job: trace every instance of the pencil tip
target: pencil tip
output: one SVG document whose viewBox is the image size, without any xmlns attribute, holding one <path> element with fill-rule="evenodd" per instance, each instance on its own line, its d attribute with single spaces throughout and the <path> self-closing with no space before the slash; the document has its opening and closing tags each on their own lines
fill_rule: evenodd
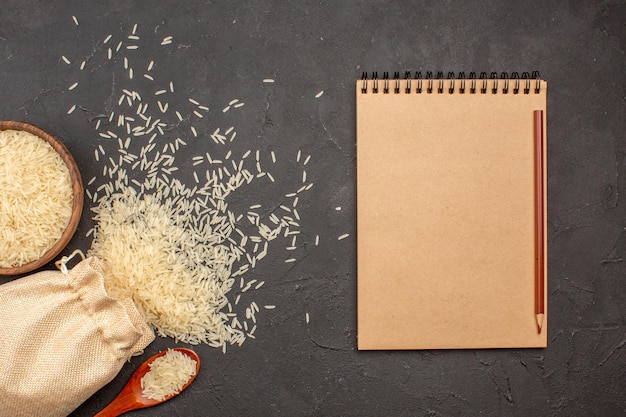
<svg viewBox="0 0 626 417">
<path fill-rule="evenodd" d="M 545 314 L 541 313 L 536 315 L 537 333 L 540 334 L 542 330 L 543 325 L 543 321 L 544 315 Z"/>
</svg>

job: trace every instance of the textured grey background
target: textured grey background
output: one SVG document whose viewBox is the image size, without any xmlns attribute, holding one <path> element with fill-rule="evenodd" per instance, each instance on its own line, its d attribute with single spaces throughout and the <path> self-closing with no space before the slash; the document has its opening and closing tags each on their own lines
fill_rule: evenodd
<svg viewBox="0 0 626 417">
<path fill-rule="evenodd" d="M 239 146 L 273 150 L 292 159 L 299 149 L 312 156 L 307 175 L 316 185 L 302 202 L 303 236 L 299 261 L 287 268 L 281 257 L 269 260 L 254 272 L 267 283 L 256 295 L 258 304 L 277 304 L 277 309 L 261 317 L 255 339 L 225 353 L 202 345 L 196 348 L 203 360 L 202 372 L 189 390 L 165 405 L 133 413 L 144 416 L 626 416 L 626 236 L 624 107 L 626 7 L 623 1 L 488 1 L 484 2 L 420 1 L 282 1 L 242 2 L 210 1 L 59 2 L 12 0 L 2 2 L 0 33 L 1 118 L 29 121 L 60 137 L 76 157 L 86 182 L 96 171 L 92 153 L 97 139 L 87 116 L 102 108 L 111 80 L 98 84 L 98 71 L 88 74 L 93 90 L 66 91 L 73 80 L 60 55 L 88 51 L 108 33 L 122 35 L 138 22 L 140 34 L 153 31 L 155 36 L 174 35 L 174 45 L 158 56 L 160 71 L 175 80 L 177 90 L 201 97 L 212 108 L 203 135 L 222 120 L 221 107 L 235 96 L 247 102 L 237 121 Z M 539 71 L 548 82 L 549 186 L 549 349 L 542 350 L 356 352 L 355 108 L 354 83 L 363 71 L 397 71 Z M 72 416 L 91 416 L 115 397 L 137 365 L 149 355 L 174 344 L 171 339 L 158 338 L 143 355 L 127 364 L 116 379 L 81 406 Z M 89 241 L 83 237 L 92 224 L 87 211 L 71 247 L 89 248 Z M 66 115 L 69 105 L 83 103 L 82 113 Z M 252 197 L 265 195 L 263 189 L 250 190 Z M 320 247 L 311 245 L 314 235 L 320 234 Z M 263 78 L 276 78 L 274 85 L 261 84 Z M 311 324 L 304 323 L 304 313 L 310 312 Z M 71 20 L 73 14 L 81 21 L 77 28 Z M 335 239 L 343 233 L 351 233 L 347 240 Z M 320 89 L 326 92 L 318 100 L 313 97 Z"/>
</svg>

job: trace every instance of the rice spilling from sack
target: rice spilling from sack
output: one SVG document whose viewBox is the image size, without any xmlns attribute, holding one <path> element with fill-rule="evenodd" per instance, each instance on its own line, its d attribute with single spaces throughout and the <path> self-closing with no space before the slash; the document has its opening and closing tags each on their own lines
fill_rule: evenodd
<svg viewBox="0 0 626 417">
<path fill-rule="evenodd" d="M 192 344 L 205 343 L 226 353 L 227 345 L 241 345 L 249 338 L 254 339 L 260 307 L 252 298 L 257 290 L 267 291 L 264 278 L 271 275 L 254 269 L 278 256 L 285 256 L 288 268 L 297 267 L 296 261 L 307 254 L 306 235 L 301 233 L 300 201 L 313 186 L 305 171 L 309 158 L 299 150 L 295 161 L 279 161 L 274 150 L 279 144 L 257 143 L 255 136 L 238 135 L 235 122 L 241 118 L 245 103 L 238 97 L 227 102 L 228 119 L 221 120 L 226 126 L 217 127 L 206 102 L 205 89 L 199 88 L 192 97 L 177 88 L 170 72 L 161 73 L 153 57 L 127 56 L 121 46 L 138 46 L 139 38 L 134 31 L 123 38 L 110 34 L 95 46 L 86 49 L 89 55 L 77 57 L 81 52 L 64 53 L 61 59 L 67 63 L 82 61 L 79 72 L 88 64 L 88 79 L 70 83 L 68 90 L 74 91 L 114 81 L 103 100 L 103 109 L 90 119 L 97 135 L 93 144 L 94 168 L 85 190 L 87 204 L 92 204 L 94 225 L 84 236 L 93 239 L 88 253 L 105 261 L 105 285 L 111 296 L 121 299 L 131 298 L 148 323 L 161 336 Z M 284 162 L 295 172 L 279 178 L 277 162 Z M 155 46 L 150 30 L 141 40 L 143 51 Z M 66 113 L 82 118 L 84 112 L 75 112 L 77 107 L 90 108 L 73 102 Z M 166 37 L 165 45 L 158 38 L 159 53 L 171 43 L 172 37 Z M 245 142 L 256 143 L 255 148 L 244 149 Z M 132 77 L 143 72 L 143 77 Z"/>
<path fill-rule="evenodd" d="M 89 253 L 106 261 L 105 286 L 110 296 L 120 299 L 131 298 L 148 323 L 161 335 L 191 344 L 206 343 L 218 347 L 228 342 L 235 343 L 240 333 L 227 326 L 228 315 L 220 311 L 228 304 L 227 294 L 234 283 L 231 273 L 232 264 L 237 258 L 223 242 L 225 237 L 204 218 L 189 225 L 191 206 L 189 200 L 164 198 L 160 191 L 153 195 L 140 195 L 131 187 L 102 200 L 95 210 L 97 223 L 96 235 Z"/>
<path fill-rule="evenodd" d="M 17 267 L 39 259 L 59 240 L 70 221 L 73 203 L 72 185 L 69 169 L 61 157 L 47 141 L 29 132 L 14 130 L 0 131 L 0 267 L 6 268 Z"/>
<path fill-rule="evenodd" d="M 196 374 L 197 362 L 189 356 L 176 350 L 168 349 L 165 355 L 159 357 L 149 364 L 150 369 L 141 380 L 142 393 L 144 397 L 155 400 L 160 401 L 171 395 L 178 394 L 186 383 Z"/>
</svg>

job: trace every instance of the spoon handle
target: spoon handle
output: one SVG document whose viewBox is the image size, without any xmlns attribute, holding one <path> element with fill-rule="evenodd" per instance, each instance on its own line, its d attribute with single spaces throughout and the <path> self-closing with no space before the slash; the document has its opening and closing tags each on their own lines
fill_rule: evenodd
<svg viewBox="0 0 626 417">
<path fill-rule="evenodd" d="M 95 413 L 94 417 L 116 417 L 124 413 L 132 410 L 137 408 L 135 403 L 120 401 L 113 401 L 113 402 L 96 414 Z"/>
<path fill-rule="evenodd" d="M 133 393 L 131 385 L 127 385 L 120 393 L 110 404 L 95 415 L 94 417 L 115 417 L 127 412 L 138 408 L 142 408 L 142 405 L 137 402 L 136 395 Z"/>
</svg>

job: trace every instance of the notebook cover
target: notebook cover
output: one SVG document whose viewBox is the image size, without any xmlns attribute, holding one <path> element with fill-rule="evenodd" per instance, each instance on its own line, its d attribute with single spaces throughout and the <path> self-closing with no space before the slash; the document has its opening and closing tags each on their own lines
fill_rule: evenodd
<svg viewBox="0 0 626 417">
<path fill-rule="evenodd" d="M 405 83 L 402 79 L 399 93 L 361 93 L 362 81 L 357 81 L 357 138 L 358 350 L 398 349 L 527 348 L 547 346 L 547 260 L 545 266 L 545 313 L 542 332 L 538 335 L 534 309 L 535 227 L 533 110 L 544 110 L 544 191 L 547 177 L 546 81 L 541 81 L 540 94 L 491 93 L 492 79 L 487 94 L 448 93 L 448 79 L 442 93 L 404 93 Z M 547 207 L 544 203 L 544 227 L 546 231 Z"/>
</svg>

